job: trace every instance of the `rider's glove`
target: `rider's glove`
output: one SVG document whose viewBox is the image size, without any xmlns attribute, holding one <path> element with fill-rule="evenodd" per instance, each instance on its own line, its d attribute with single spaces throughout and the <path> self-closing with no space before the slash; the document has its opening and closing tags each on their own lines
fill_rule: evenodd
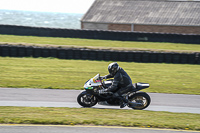
<svg viewBox="0 0 200 133">
<path fill-rule="evenodd" d="M 99 94 L 104 94 L 108 92 L 108 89 L 101 89 L 103 90 L 99 90 Z"/>
</svg>

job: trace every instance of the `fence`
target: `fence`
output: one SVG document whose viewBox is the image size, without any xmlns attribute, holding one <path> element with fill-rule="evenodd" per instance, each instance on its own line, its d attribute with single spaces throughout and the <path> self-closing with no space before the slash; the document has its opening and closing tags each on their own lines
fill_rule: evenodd
<svg viewBox="0 0 200 133">
<path fill-rule="evenodd" d="M 186 64 L 200 64 L 200 53 L 179 53 L 167 52 L 135 51 L 124 51 L 104 50 L 83 49 L 61 48 L 57 48 L 49 47 L 51 48 L 41 47 L 30 46 L 10 45 L 0 45 L 0 56 L 7 57 L 5 56 L 16 57 L 36 57 L 34 58 L 41 57 L 52 57 L 62 59 L 74 59 L 91 60 L 95 60 L 116 61 L 132 62 L 153 63 L 167 63 Z"/>
<path fill-rule="evenodd" d="M 0 34 L 19 35 L 37 36 L 54 37 L 62 37 L 77 38 L 96 39 L 111 40 L 130 41 L 139 41 L 158 42 L 168 42 L 179 43 L 183 43 L 200 44 L 200 35 L 184 34 L 168 34 L 154 33 L 134 32 L 111 31 L 95 30 L 89 30 L 69 29 L 61 29 L 51 28 L 31 27 L 25 26 L 5 25 L 0 25 Z"/>
</svg>

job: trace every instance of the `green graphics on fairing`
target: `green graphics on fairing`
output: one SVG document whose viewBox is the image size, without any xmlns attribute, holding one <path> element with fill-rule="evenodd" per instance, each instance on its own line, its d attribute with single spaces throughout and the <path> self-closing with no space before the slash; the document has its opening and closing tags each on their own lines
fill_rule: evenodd
<svg viewBox="0 0 200 133">
<path fill-rule="evenodd" d="M 93 89 L 93 87 L 86 87 L 88 88 L 84 88 L 87 89 Z"/>
</svg>

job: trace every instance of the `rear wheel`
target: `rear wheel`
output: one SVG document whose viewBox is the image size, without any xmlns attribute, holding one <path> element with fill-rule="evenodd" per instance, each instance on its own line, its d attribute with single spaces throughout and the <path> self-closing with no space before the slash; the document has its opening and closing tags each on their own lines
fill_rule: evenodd
<svg viewBox="0 0 200 133">
<path fill-rule="evenodd" d="M 140 93 L 137 93 L 133 95 L 130 97 L 129 96 L 129 101 L 130 101 L 137 104 L 137 106 L 136 106 L 130 107 L 134 109 L 140 110 L 144 109 L 148 107 L 151 101 L 150 97 L 147 93 L 143 92 L 138 92 Z"/>
<path fill-rule="evenodd" d="M 77 101 L 81 106 L 86 107 L 91 107 L 97 104 L 97 98 L 93 95 L 89 94 L 85 91 L 83 92 L 82 93 L 78 95 L 77 100 Z"/>
</svg>

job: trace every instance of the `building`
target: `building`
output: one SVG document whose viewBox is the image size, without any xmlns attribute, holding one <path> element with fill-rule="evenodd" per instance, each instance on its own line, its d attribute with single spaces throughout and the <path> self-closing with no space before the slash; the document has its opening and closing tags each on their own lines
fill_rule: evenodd
<svg viewBox="0 0 200 133">
<path fill-rule="evenodd" d="M 200 0 L 192 1 L 193 0 L 188 1 L 156 0 L 95 0 L 95 1 L 87 12 L 81 20 L 81 29 L 100 30 L 109 30 L 126 31 L 147 32 L 166 33 L 170 33 L 193 34 L 200 34 Z"/>
</svg>

